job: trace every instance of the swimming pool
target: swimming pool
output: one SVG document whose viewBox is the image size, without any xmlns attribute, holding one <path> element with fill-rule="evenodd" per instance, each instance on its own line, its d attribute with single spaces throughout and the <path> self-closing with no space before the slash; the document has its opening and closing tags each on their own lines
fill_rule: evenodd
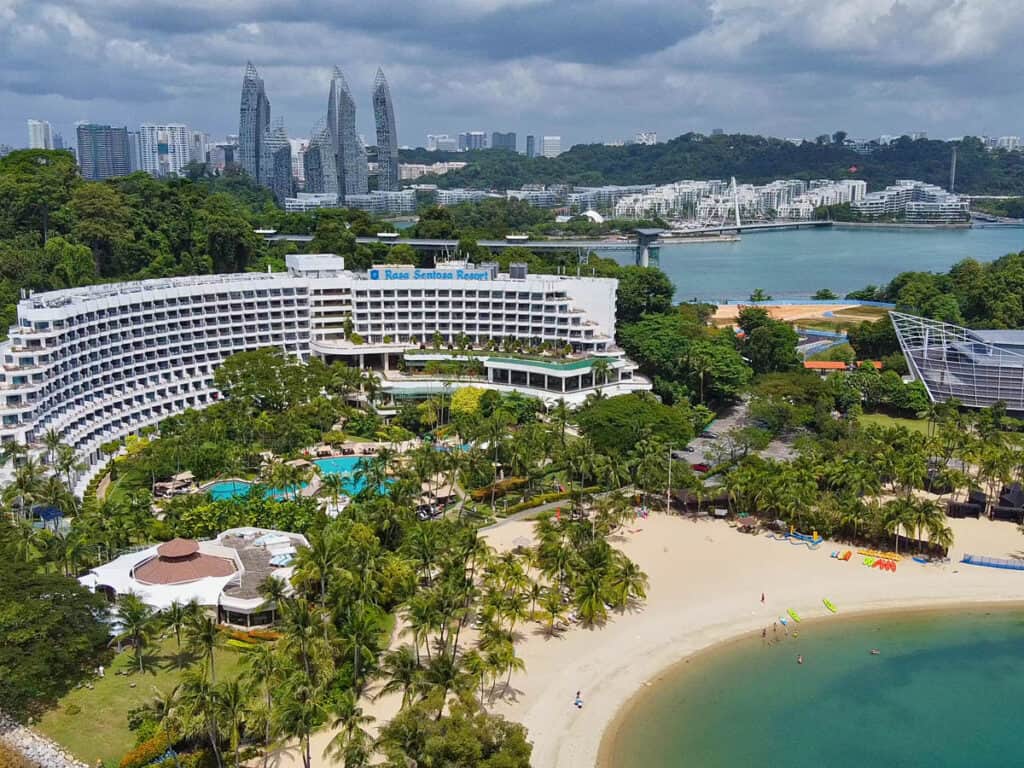
<svg viewBox="0 0 1024 768">
<path fill-rule="evenodd" d="M 354 496 L 364 489 L 366 483 L 354 476 L 358 465 L 363 457 L 351 456 L 341 456 L 315 460 L 314 462 L 319 468 L 322 476 L 339 475 L 344 479 L 343 487 L 346 494 Z M 214 500 L 221 500 L 245 497 L 250 491 L 253 484 L 242 480 L 229 480 L 215 482 L 206 489 Z M 286 494 L 280 489 L 267 489 L 266 494 L 267 498 L 283 498 Z"/>
</svg>

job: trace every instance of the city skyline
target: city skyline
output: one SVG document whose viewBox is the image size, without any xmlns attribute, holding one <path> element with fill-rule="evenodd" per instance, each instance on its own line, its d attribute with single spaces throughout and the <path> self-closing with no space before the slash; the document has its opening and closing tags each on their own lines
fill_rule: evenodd
<svg viewBox="0 0 1024 768">
<path fill-rule="evenodd" d="M 58 5 L 0 4 L 0 143 L 24 146 L 26 118 L 47 120 L 68 137 L 79 119 L 114 125 L 185 123 L 219 136 L 235 132 L 232 111 L 226 107 L 237 87 L 237 67 L 248 58 L 259 62 L 276 110 L 293 127 L 313 125 L 332 66 L 308 55 L 311 27 L 323 49 L 345 50 L 346 74 L 353 83 L 371 83 L 378 62 L 385 64 L 394 98 L 401 104 L 398 144 L 421 145 L 427 133 L 475 125 L 520 134 L 542 131 L 562 135 L 564 146 L 628 137 L 647 126 L 665 137 L 723 126 L 729 131 L 780 136 L 810 136 L 840 128 L 857 137 L 922 129 L 932 136 L 1021 134 L 1024 108 L 1003 89 L 1019 67 L 1010 47 L 1024 22 L 998 4 L 979 13 L 976 4 L 925 1 L 908 8 L 885 0 L 840 11 L 805 2 L 777 6 L 645 3 L 643 7 L 607 0 L 591 6 L 502 0 L 440 8 L 410 2 L 385 13 L 346 3 L 343 10 L 314 6 L 299 17 L 281 3 L 266 3 L 240 14 L 188 0 L 173 13 L 160 1 L 134 10 L 128 0 L 117 14 L 72 1 Z M 357 131 L 372 136 L 372 115 L 361 109 Z"/>
</svg>

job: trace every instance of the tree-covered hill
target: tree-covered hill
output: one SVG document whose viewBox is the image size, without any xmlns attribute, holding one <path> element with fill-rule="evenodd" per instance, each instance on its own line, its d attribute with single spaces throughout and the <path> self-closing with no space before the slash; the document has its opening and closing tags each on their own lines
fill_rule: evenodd
<svg viewBox="0 0 1024 768">
<path fill-rule="evenodd" d="M 971 136 L 957 142 L 902 138 L 886 146 L 873 146 L 872 154 L 859 154 L 841 142 L 845 135 L 840 131 L 832 138 L 824 137 L 797 145 L 787 140 L 739 134 L 712 136 L 690 133 L 661 144 L 616 146 L 578 145 L 556 158 L 530 158 L 505 151 L 482 151 L 462 154 L 440 153 L 419 153 L 414 156 L 422 162 L 422 154 L 439 155 L 432 160 L 459 159 L 469 163 L 466 168 L 441 176 L 421 178 L 444 187 L 517 188 L 528 183 L 590 185 L 617 184 L 660 184 L 685 179 L 727 179 L 733 175 L 742 183 L 762 183 L 781 178 L 858 178 L 866 180 L 872 190 L 906 177 L 947 187 L 952 149 L 957 147 L 957 190 L 964 193 L 1024 194 L 1024 153 L 986 150 L 981 141 Z"/>
</svg>

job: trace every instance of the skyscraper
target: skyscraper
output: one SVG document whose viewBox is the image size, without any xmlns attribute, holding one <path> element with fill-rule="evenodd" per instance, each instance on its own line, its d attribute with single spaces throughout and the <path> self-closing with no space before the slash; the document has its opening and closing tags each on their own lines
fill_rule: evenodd
<svg viewBox="0 0 1024 768">
<path fill-rule="evenodd" d="M 262 141 L 270 126 L 271 107 L 265 93 L 264 83 L 251 61 L 247 65 L 242 86 L 240 108 L 239 137 L 239 161 L 242 169 L 254 179 L 261 179 L 260 166 L 262 155 Z"/>
<path fill-rule="evenodd" d="M 536 157 L 536 139 L 534 135 L 527 135 L 526 140 L 526 155 L 528 158 L 532 158 Z"/>
<path fill-rule="evenodd" d="M 84 123 L 77 125 L 78 161 L 82 177 L 89 180 L 98 180 L 127 175 L 130 171 L 130 156 L 128 132 L 125 127 L 116 128 L 106 125 Z"/>
<path fill-rule="evenodd" d="M 517 136 L 515 132 L 492 132 L 491 141 L 491 149 L 501 149 L 515 152 L 517 149 Z"/>
<path fill-rule="evenodd" d="M 141 153 L 139 131 L 128 131 L 129 153 L 129 171 L 133 173 L 142 170 Z"/>
<path fill-rule="evenodd" d="M 139 151 L 140 169 L 155 177 L 182 176 L 185 172 L 185 168 L 191 159 L 191 132 L 187 126 L 180 124 L 157 125 L 153 124 L 142 124 L 139 130 Z"/>
<path fill-rule="evenodd" d="M 58 150 L 62 150 L 66 148 L 63 137 L 61 133 L 56 131 L 52 131 L 52 141 L 53 149 Z"/>
<path fill-rule="evenodd" d="M 335 157 L 335 166 L 338 174 L 337 189 L 340 199 L 352 194 L 366 194 L 368 189 L 366 156 L 356 133 L 356 106 L 348 85 L 340 69 L 335 67 L 330 86 L 327 117 L 327 127 L 330 133 Z M 394 120 L 392 112 L 391 123 L 393 128 Z"/>
<path fill-rule="evenodd" d="M 561 152 L 561 140 L 560 136 L 543 136 L 542 141 L 542 154 L 544 157 L 553 158 L 558 156 Z"/>
<path fill-rule="evenodd" d="M 488 147 L 487 134 L 483 131 L 466 131 L 458 134 L 458 141 L 459 151 L 469 151 L 485 149 Z"/>
<path fill-rule="evenodd" d="M 27 123 L 29 140 L 28 149 L 54 149 L 51 123 L 44 120 L 28 119 Z"/>
<path fill-rule="evenodd" d="M 378 68 L 374 82 L 373 93 L 373 102 L 376 127 L 378 171 L 378 191 L 396 191 L 400 190 L 396 122 L 390 90 L 382 69 Z"/>
<path fill-rule="evenodd" d="M 284 199 L 291 196 L 293 188 L 292 173 L 291 145 L 283 124 L 278 124 L 263 135 L 260 141 L 259 184 L 270 189 L 278 203 L 283 205 Z"/>
<path fill-rule="evenodd" d="M 305 182 L 304 191 L 311 193 L 338 193 L 339 176 L 336 169 L 334 148 L 332 136 L 322 117 L 311 131 L 309 143 L 303 155 Z"/>
</svg>

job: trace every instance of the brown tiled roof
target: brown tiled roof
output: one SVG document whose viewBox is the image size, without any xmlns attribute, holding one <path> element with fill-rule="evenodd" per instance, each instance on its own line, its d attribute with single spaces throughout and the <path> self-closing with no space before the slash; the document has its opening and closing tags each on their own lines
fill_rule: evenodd
<svg viewBox="0 0 1024 768">
<path fill-rule="evenodd" d="M 157 552 L 160 558 L 169 559 L 185 558 L 197 554 L 199 550 L 198 542 L 194 540 L 181 538 L 176 538 L 162 544 L 158 547 Z"/>
<path fill-rule="evenodd" d="M 140 582 L 165 585 L 189 582 L 203 578 L 228 576 L 236 572 L 235 563 L 230 559 L 197 553 L 188 556 L 169 559 L 159 555 L 134 568 L 134 578 Z"/>
</svg>

